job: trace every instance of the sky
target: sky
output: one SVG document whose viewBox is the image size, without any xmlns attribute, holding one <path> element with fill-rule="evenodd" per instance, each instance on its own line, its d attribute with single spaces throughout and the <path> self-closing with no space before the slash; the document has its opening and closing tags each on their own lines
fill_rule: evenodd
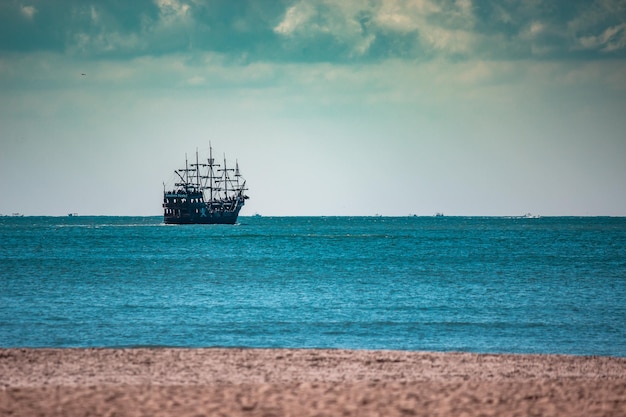
<svg viewBox="0 0 626 417">
<path fill-rule="evenodd" d="M 248 185 L 250 198 L 240 214 L 278 216 L 375 215 L 459 215 L 626 216 L 626 0 L 171 0 L 1 0 L 0 13 L 0 214 L 51 215 L 161 215 L 163 185 L 196 149 L 206 156 L 210 141 L 216 154 L 237 161 Z"/>
</svg>

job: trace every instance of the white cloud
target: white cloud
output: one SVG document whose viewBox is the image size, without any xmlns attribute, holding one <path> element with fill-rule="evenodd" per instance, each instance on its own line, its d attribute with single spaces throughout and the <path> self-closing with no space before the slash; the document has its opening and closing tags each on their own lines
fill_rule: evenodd
<svg viewBox="0 0 626 417">
<path fill-rule="evenodd" d="M 578 39 L 579 45 L 582 49 L 597 49 L 606 52 L 612 52 L 626 47 L 626 23 L 625 23 L 607 28 L 598 36 L 583 36 Z"/>
<path fill-rule="evenodd" d="M 177 0 L 155 0 L 155 3 L 158 7 L 160 11 L 160 15 L 161 21 L 165 23 L 169 23 L 177 21 L 184 20 L 189 17 L 190 13 L 190 6 Z"/>
<path fill-rule="evenodd" d="M 535 21 L 530 24 L 530 25 L 527 31 L 527 33 L 528 37 L 533 38 L 534 38 L 540 35 L 545 29 L 545 25 L 540 22 L 536 21 Z"/>
<path fill-rule="evenodd" d="M 567 22 L 567 34 L 569 38 L 575 40 L 572 50 L 597 50 L 607 53 L 622 50 L 626 48 L 626 24 L 623 18 L 626 14 L 626 3 L 622 0 L 599 0 L 592 3 L 574 18 Z"/>
<path fill-rule="evenodd" d="M 91 19 L 93 23 L 98 23 L 100 20 L 100 14 L 96 8 L 92 5 L 90 10 L 91 14 L 90 12 Z"/>
<path fill-rule="evenodd" d="M 376 22 L 383 28 L 399 32 L 411 32 L 416 30 L 418 26 L 418 21 L 410 18 L 410 17 L 395 10 L 381 10 L 376 17 Z"/>
<path fill-rule="evenodd" d="M 417 32 L 420 40 L 425 47 L 447 53 L 467 53 L 471 51 L 478 37 L 470 30 L 474 24 L 474 17 L 471 9 L 472 5 L 470 0 L 457 0 L 451 8 L 444 10 L 439 5 L 427 0 L 409 2 L 391 1 L 384 1 L 376 20 L 381 27 L 403 33 Z"/>
<path fill-rule="evenodd" d="M 469 53 L 475 44 L 476 36 L 469 30 L 474 25 L 474 17 L 471 10 L 471 0 L 457 0 L 449 9 L 443 9 L 440 5 L 428 0 L 403 1 L 399 0 L 383 0 L 380 7 L 377 11 L 375 19 L 377 25 L 384 30 L 404 34 L 414 33 L 416 38 L 427 49 L 445 53 Z"/>
<path fill-rule="evenodd" d="M 305 30 L 305 26 L 313 16 L 315 12 L 312 6 L 304 1 L 289 8 L 286 12 L 283 21 L 276 26 L 273 30 L 277 33 L 285 35 L 289 35 L 299 30 Z"/>
<path fill-rule="evenodd" d="M 23 16 L 30 20 L 32 20 L 34 16 L 37 13 L 37 9 L 33 6 L 21 6 L 20 8 L 20 12 L 21 12 Z"/>
<path fill-rule="evenodd" d="M 136 51 L 141 45 L 141 38 L 136 34 L 122 34 L 116 31 L 108 31 L 102 30 L 96 34 L 89 34 L 82 32 L 73 34 L 73 45 L 68 49 L 70 53 L 74 53 L 95 52 L 97 53 L 110 52 Z"/>
<path fill-rule="evenodd" d="M 83 25 L 81 29 L 73 31 L 68 27 L 68 39 L 72 40 L 66 47 L 69 54 L 129 54 L 135 56 L 140 56 L 151 50 L 157 51 L 188 48 L 191 42 L 190 35 L 193 31 L 195 23 L 191 14 L 191 6 L 183 1 L 175 0 L 153 0 L 159 11 L 157 18 L 152 18 L 145 14 L 139 14 L 140 24 L 132 31 L 122 27 L 117 20 L 117 16 L 107 13 L 106 9 L 92 5 L 86 5 L 77 7 L 72 10 L 73 18 L 89 25 Z"/>
<path fill-rule="evenodd" d="M 307 42 L 319 35 L 330 35 L 339 43 L 347 46 L 354 56 L 364 55 L 377 37 L 372 33 L 365 33 L 359 20 L 359 14 L 363 12 L 367 13 L 369 10 L 363 8 L 361 3 L 357 1 L 334 2 L 327 0 L 321 0 L 317 2 L 304 1 L 292 6 L 287 10 L 283 19 L 274 29 L 275 33 L 285 36 L 298 36 Z"/>
<path fill-rule="evenodd" d="M 431 14 L 441 12 L 441 7 L 435 2 L 431 0 L 383 0 L 384 3 L 393 3 L 400 4 L 402 9 L 412 9 L 417 11 L 418 13 L 426 15 L 427 14 Z"/>
<path fill-rule="evenodd" d="M 587 4 L 588 7 L 584 9 L 571 20 L 567 24 L 570 34 L 574 35 L 592 30 L 605 22 L 618 16 L 622 16 L 626 15 L 626 3 L 622 0 L 596 0 Z"/>
<path fill-rule="evenodd" d="M 302 42 L 311 42 L 318 35 L 331 35 L 340 43 L 349 47 L 353 56 L 365 55 L 381 33 L 413 36 L 427 48 L 446 53 L 469 53 L 476 43 L 477 37 L 472 31 L 475 21 L 472 11 L 472 4 L 470 0 L 458 0 L 445 9 L 439 4 L 430 0 L 379 0 L 366 3 L 359 1 L 345 1 L 318 0 L 298 2 L 287 10 L 282 21 L 274 27 L 275 33 L 286 36 L 299 37 Z"/>
<path fill-rule="evenodd" d="M 552 24 L 538 20 L 532 20 L 520 31 L 518 40 L 519 44 L 527 47 L 530 51 L 532 56 L 548 56 L 553 53 L 558 51 L 563 45 L 567 43 L 569 37 L 563 28 L 556 24 Z M 556 42 L 557 38 L 560 41 Z"/>
<path fill-rule="evenodd" d="M 461 30 L 450 30 L 434 26 L 431 26 L 422 31 L 423 38 L 428 42 L 428 45 L 436 50 L 443 51 L 447 53 L 470 53 L 474 48 L 476 37 L 473 33 Z"/>
<path fill-rule="evenodd" d="M 441 12 L 441 8 L 436 4 L 429 0 L 383 0 L 376 14 L 376 21 L 378 25 L 385 29 L 405 33 L 414 31 L 425 25 L 428 16 Z"/>
<path fill-rule="evenodd" d="M 198 76 L 193 76 L 187 80 L 187 84 L 193 86 L 197 86 L 205 84 L 206 80 L 205 81 L 204 77 Z"/>
</svg>

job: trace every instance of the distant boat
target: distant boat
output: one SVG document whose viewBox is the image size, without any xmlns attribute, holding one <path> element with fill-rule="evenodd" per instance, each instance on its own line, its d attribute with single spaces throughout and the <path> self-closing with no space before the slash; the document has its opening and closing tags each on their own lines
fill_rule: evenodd
<svg viewBox="0 0 626 417">
<path fill-rule="evenodd" d="M 209 159 L 201 162 L 196 151 L 195 163 L 189 163 L 186 159 L 185 167 L 174 171 L 179 181 L 174 184 L 174 188 L 170 190 L 164 190 L 163 206 L 164 210 L 164 223 L 169 224 L 235 224 L 241 209 L 249 197 L 245 195 L 246 183 L 240 173 L 238 162 L 235 163 L 235 168 L 227 168 L 227 161 L 224 156 L 223 165 L 217 164 L 212 155 L 212 149 L 209 145 Z"/>
<path fill-rule="evenodd" d="M 77 217 L 78 215 L 78 213 L 68 213 L 68 217 Z"/>
<path fill-rule="evenodd" d="M 435 215 L 435 217 L 444 217 L 444 214 L 441 212 L 437 212 Z"/>
<path fill-rule="evenodd" d="M 538 215 L 535 215 L 531 213 L 527 213 L 523 216 L 521 216 L 521 218 L 534 219 L 540 218 L 542 216 Z"/>
</svg>

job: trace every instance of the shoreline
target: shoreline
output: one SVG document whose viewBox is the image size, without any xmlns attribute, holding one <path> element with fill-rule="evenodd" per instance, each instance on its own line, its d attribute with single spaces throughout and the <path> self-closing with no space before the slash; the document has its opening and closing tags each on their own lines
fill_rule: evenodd
<svg viewBox="0 0 626 417">
<path fill-rule="evenodd" d="M 178 417 L 205 415 L 252 416 L 378 415 L 382 416 L 495 415 L 614 416 L 626 415 L 626 358 L 609 356 L 544 355 L 449 353 L 381 350 L 204 348 L 138 348 L 116 349 L 107 348 L 31 349 L 0 349 L 0 415 L 34 416 L 39 415 L 79 416 L 86 415 L 174 415 Z"/>
</svg>

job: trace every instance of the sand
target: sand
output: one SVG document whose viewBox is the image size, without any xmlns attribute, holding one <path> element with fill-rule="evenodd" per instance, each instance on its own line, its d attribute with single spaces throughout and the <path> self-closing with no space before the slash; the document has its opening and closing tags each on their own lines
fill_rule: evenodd
<svg viewBox="0 0 626 417">
<path fill-rule="evenodd" d="M 274 349 L 204 349 L 139 348 L 135 349 L 0 349 L 0 416 L 302 416 L 626 416 L 626 358 L 552 355 L 503 355 L 390 351 L 310 350 Z"/>
</svg>

